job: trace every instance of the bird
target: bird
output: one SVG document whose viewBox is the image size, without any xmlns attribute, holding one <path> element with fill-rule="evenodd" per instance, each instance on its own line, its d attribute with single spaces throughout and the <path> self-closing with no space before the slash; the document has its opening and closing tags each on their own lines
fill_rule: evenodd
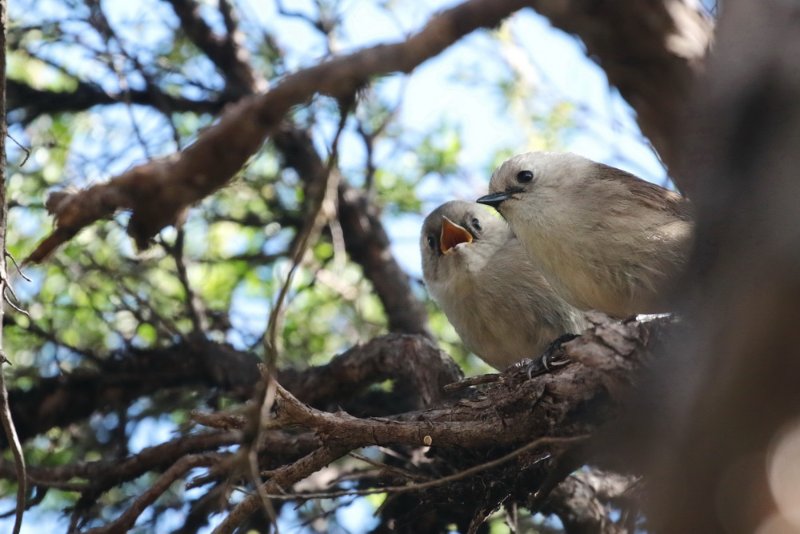
<svg viewBox="0 0 800 534">
<path fill-rule="evenodd" d="M 589 325 L 582 312 L 571 306 L 558 296 L 535 266 L 505 220 L 492 208 L 473 202 L 454 200 L 445 203 L 433 210 L 422 223 L 420 242 L 423 277 L 429 293 L 441 308 L 468 349 L 494 368 L 501 370 L 527 359 L 538 357 L 555 342 L 567 334 L 579 334 Z"/>
<path fill-rule="evenodd" d="M 596 310 L 618 318 L 669 311 L 669 297 L 685 267 L 693 239 L 693 219 L 690 201 L 677 193 L 641 179 L 625 171 L 571 153 L 549 152 L 529 152 L 509 158 L 494 171 L 489 184 L 489 193 L 476 201 L 496 208 L 508 222 L 534 262 L 557 292 L 572 305 L 583 310 Z"/>
</svg>

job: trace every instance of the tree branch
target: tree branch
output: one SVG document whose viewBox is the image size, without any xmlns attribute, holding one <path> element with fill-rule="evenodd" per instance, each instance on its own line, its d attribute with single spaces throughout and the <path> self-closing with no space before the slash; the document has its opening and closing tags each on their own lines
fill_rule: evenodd
<svg viewBox="0 0 800 534">
<path fill-rule="evenodd" d="M 82 228 L 121 209 L 133 210 L 127 230 L 140 248 L 146 247 L 149 241 L 160 229 L 175 222 L 184 209 L 226 184 L 276 127 L 291 107 L 304 102 L 317 93 L 345 99 L 372 76 L 392 72 L 409 72 L 422 62 L 438 53 L 464 35 L 480 27 L 494 26 L 506 16 L 525 5 L 521 0 L 471 0 L 433 17 L 422 30 L 401 43 L 377 46 L 331 60 L 288 76 L 267 93 L 243 99 L 227 110 L 216 124 L 204 131 L 194 144 L 169 157 L 140 165 L 110 180 L 74 194 L 62 192 L 51 194 L 46 206 L 56 219 L 56 230 L 44 239 L 26 261 L 40 262 L 59 246 L 70 239 Z"/>
<path fill-rule="evenodd" d="M 77 112 L 86 110 L 96 106 L 123 103 L 139 104 L 168 109 L 175 112 L 218 113 L 227 102 L 223 100 L 197 100 L 160 93 L 155 96 L 153 87 L 143 90 L 130 90 L 122 94 L 111 94 L 88 82 L 76 80 L 77 86 L 74 91 L 55 91 L 35 89 L 20 81 L 8 80 L 8 107 L 10 113 L 21 112 L 21 116 L 16 118 L 23 123 L 28 123 L 40 116 L 68 112 Z"/>
<path fill-rule="evenodd" d="M 513 367 L 479 391 L 465 390 L 466 400 L 448 403 L 441 393 L 443 383 L 459 378 L 455 365 L 424 337 L 393 335 L 380 338 L 342 354 L 324 367 L 278 375 L 299 395 L 316 404 L 335 399 L 389 376 L 405 376 L 407 381 L 417 384 L 420 410 L 390 417 L 365 419 L 308 407 L 286 391 L 277 405 L 278 419 L 269 425 L 259 449 L 271 453 L 261 458 L 262 465 L 272 470 L 265 490 L 269 495 L 287 490 L 296 482 L 352 450 L 369 445 L 417 447 L 430 444 L 448 467 L 471 474 L 443 487 L 437 483 L 423 489 L 429 496 L 455 491 L 482 510 L 492 510 L 510 487 L 533 489 L 553 486 L 578 464 L 587 461 L 586 449 L 570 458 L 564 450 L 545 462 L 539 452 L 510 456 L 502 465 L 491 463 L 487 469 L 470 470 L 473 466 L 493 461 L 524 444 L 543 437 L 570 437 L 593 433 L 603 423 L 619 415 L 640 370 L 665 335 L 675 330 L 668 318 L 649 323 L 601 323 L 577 339 L 565 344 L 558 355 L 575 362 L 553 374 L 528 380 L 526 368 Z M 118 483 L 173 464 L 183 455 L 210 452 L 237 439 L 237 433 L 227 431 L 205 435 L 192 435 L 147 449 L 125 460 L 49 468 L 34 468 L 30 476 L 37 486 L 62 487 L 74 477 L 87 478 L 88 486 L 70 488 L 82 493 L 82 502 L 94 502 L 99 494 Z M 234 463 L 220 462 L 197 483 L 204 484 L 228 476 L 241 477 Z M 164 373 L 152 365 L 171 357 L 170 351 L 148 354 L 149 370 L 137 373 L 158 385 Z M 308 428 L 302 448 L 294 438 L 283 439 L 279 429 L 286 426 Z M 240 425 L 237 419 L 203 416 L 199 420 L 234 428 Z M 160 489 L 144 495 L 125 517 L 140 513 Z M 164 485 L 185 471 L 183 464 L 161 478 Z M 223 369 L 232 366 L 218 347 L 214 358 Z M 189 369 L 198 367 L 184 351 L 173 356 L 184 361 Z M 473 477 L 495 481 L 489 494 Z M 229 526 L 248 514 L 246 508 L 230 517 Z M 113 371 L 102 374 L 114 384 Z M 306 453 L 299 461 L 292 454 Z M 9 468 L 0 463 L 0 472 Z M 118 398 L 120 382 L 116 381 Z"/>
<path fill-rule="evenodd" d="M 6 148 L 5 141 L 7 137 L 6 98 L 6 40 L 8 24 L 8 4 L 0 1 L 0 418 L 5 438 L 10 446 L 14 460 L 17 485 L 16 514 L 13 533 L 17 534 L 21 531 L 27 493 L 27 484 L 26 463 L 10 406 L 4 367 L 8 362 L 3 346 L 3 318 L 5 305 L 8 301 L 7 292 L 9 282 L 7 270 L 7 245 L 6 241 L 8 209 L 6 195 Z"/>
<path fill-rule="evenodd" d="M 368 445 L 421 447 L 432 446 L 439 453 L 490 450 L 495 452 L 544 438 L 564 438 L 591 434 L 602 424 L 620 415 L 639 370 L 650 360 L 650 340 L 660 339 L 665 329 L 671 329 L 671 322 L 665 319 L 648 323 L 629 323 L 604 322 L 560 348 L 561 355 L 575 362 L 555 373 L 528 380 L 525 367 L 512 367 L 502 373 L 501 379 L 487 386 L 477 397 L 468 401 L 386 418 L 357 418 L 343 412 L 329 413 L 306 406 L 279 386 L 274 418 L 266 423 L 266 428 L 299 427 L 313 430 L 323 444 L 321 448 L 297 462 L 274 471 L 262 490 L 269 495 L 284 492 L 293 484 L 350 451 Z M 573 457 L 573 447 L 552 454 L 558 460 L 543 466 L 541 456 L 528 454 L 519 457 L 516 463 L 485 474 L 493 480 L 504 479 L 502 499 L 507 497 L 507 488 L 522 485 L 532 492 L 539 485 L 547 491 L 561 479 L 548 480 L 548 475 L 564 478 L 574 466 L 586 461 L 587 449 Z M 218 528 L 217 532 L 230 532 L 258 508 L 261 501 L 257 495 L 252 495 L 239 504 Z M 482 489 L 475 505 L 490 510 L 498 504 L 490 499 L 501 498 Z M 457 491 L 451 483 L 445 490 L 451 494 Z M 473 482 L 469 487 L 482 486 Z"/>
<path fill-rule="evenodd" d="M 554 489 L 543 508 L 543 512 L 556 514 L 562 520 L 566 534 L 624 534 L 636 532 L 627 528 L 624 521 L 627 510 L 622 509 L 620 521 L 612 521 L 610 511 L 612 504 L 616 509 L 617 501 L 623 500 L 624 496 L 635 483 L 632 478 L 599 471 L 595 469 L 582 469 L 570 475 Z"/>
<path fill-rule="evenodd" d="M 196 46 L 209 58 L 223 75 L 226 81 L 226 92 L 240 97 L 263 91 L 267 88 L 267 82 L 252 69 L 247 51 L 241 44 L 242 36 L 235 27 L 231 9 L 226 10 L 228 14 L 225 18 L 229 33 L 224 37 L 216 35 L 200 15 L 199 4 L 192 0 L 168 0 L 180 20 L 182 29 Z"/>
<path fill-rule="evenodd" d="M 84 480 L 94 496 L 120 483 L 132 480 L 149 471 L 162 469 L 178 460 L 183 455 L 199 453 L 235 444 L 240 438 L 240 432 L 215 432 L 185 435 L 168 442 L 146 448 L 139 453 L 123 459 L 103 460 L 51 467 L 31 467 L 29 474 L 31 483 L 36 485 L 69 481 L 76 478 Z M 3 461 L 0 465 L 0 474 L 9 475 L 12 467 Z"/>
<path fill-rule="evenodd" d="M 694 0 L 641 0 L 634 2 L 599 2 L 591 0 L 537 0 L 531 3 L 537 11 L 548 18 L 556 26 L 579 37 L 586 46 L 588 55 L 603 68 L 611 84 L 619 89 L 621 94 L 637 113 L 637 120 L 642 131 L 651 141 L 663 160 L 671 168 L 678 163 L 679 152 L 679 130 L 686 112 L 686 105 L 697 76 L 702 70 L 705 58 L 713 37 L 713 25 Z M 692 184 L 682 183 L 682 176 L 677 176 L 680 186 L 690 191 Z"/>
<path fill-rule="evenodd" d="M 352 260 L 362 266 L 365 275 L 371 282 L 386 311 L 390 331 L 430 335 L 426 325 L 427 313 L 421 302 L 413 295 L 408 277 L 392 255 L 388 236 L 381 222 L 377 208 L 370 202 L 367 195 L 341 180 L 338 190 L 338 215 L 345 243 L 345 247 Z M 283 128 L 275 135 L 274 143 L 281 152 L 287 165 L 293 168 L 305 182 L 313 182 L 326 171 L 324 163 L 318 154 L 308 133 L 294 128 Z"/>
<path fill-rule="evenodd" d="M 111 406 L 126 405 L 140 397 L 169 388 L 202 386 L 219 389 L 242 400 L 251 398 L 258 375 L 258 357 L 209 341 L 180 344 L 162 349 L 134 350 L 116 355 L 97 371 L 81 370 L 63 376 L 41 379 L 34 387 L 10 391 L 10 402 L 21 439 L 25 440 L 56 426 L 62 427 L 83 419 L 95 412 Z M 278 378 L 297 396 L 310 405 L 326 406 L 332 403 L 352 407 L 358 406 L 357 398 L 369 385 L 396 378 L 398 394 L 391 395 L 392 403 L 371 402 L 365 406 L 382 414 L 432 406 L 442 399 L 441 389 L 444 384 L 458 380 L 461 374 L 455 363 L 428 339 L 409 335 L 391 335 L 376 338 L 365 344 L 355 347 L 332 359 L 328 364 L 299 371 L 291 369 L 279 370 Z"/>
<path fill-rule="evenodd" d="M 192 454 L 181 457 L 168 469 L 145 491 L 136 499 L 131 506 L 114 521 L 102 527 L 91 529 L 87 532 L 96 534 L 125 532 L 132 528 L 136 520 L 142 512 L 158 498 L 167 491 L 176 480 L 190 470 L 199 467 L 209 466 L 216 462 L 218 455 L 214 454 Z"/>
<path fill-rule="evenodd" d="M 389 329 L 393 332 L 428 334 L 426 323 L 427 315 L 423 304 L 413 295 L 408 278 L 391 253 L 389 240 L 376 209 L 361 192 L 341 180 L 338 195 L 339 214 L 347 249 L 354 261 L 362 266 L 365 275 L 372 283 L 386 311 Z M 124 101 L 161 106 L 163 102 L 176 111 L 217 112 L 225 100 L 205 102 L 170 98 L 162 94 L 155 99 L 152 87 L 146 91 L 131 91 L 125 95 L 109 95 L 95 85 L 80 81 L 76 90 L 68 93 L 37 90 L 12 80 L 11 93 L 12 109 L 24 110 L 23 123 L 44 114 L 88 109 L 94 106 Z M 169 0 L 181 20 L 182 28 L 196 46 L 209 56 L 228 81 L 226 96 L 232 94 L 241 95 L 255 93 L 266 84 L 253 70 L 247 61 L 247 54 L 236 38 L 229 36 L 225 38 L 215 35 L 200 15 L 197 3 L 189 0 Z M 289 125 L 282 128 L 274 134 L 275 144 L 286 160 L 306 182 L 313 182 L 326 168 L 306 131 Z"/>
</svg>

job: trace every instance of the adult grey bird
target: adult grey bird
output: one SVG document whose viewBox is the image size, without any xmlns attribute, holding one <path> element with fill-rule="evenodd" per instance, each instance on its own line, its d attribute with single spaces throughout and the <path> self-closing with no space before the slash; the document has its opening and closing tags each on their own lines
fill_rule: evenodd
<svg viewBox="0 0 800 534">
<path fill-rule="evenodd" d="M 422 226 L 420 243 L 423 275 L 428 291 L 442 309 L 468 349 L 495 368 L 502 369 L 523 359 L 540 357 L 547 347 L 565 333 L 580 333 L 587 325 L 582 313 L 559 297 L 529 259 L 528 255 L 508 225 L 494 209 L 472 202 L 452 201 L 439 206 L 427 216 Z"/>
<path fill-rule="evenodd" d="M 570 153 L 533 152 L 515 156 L 504 162 L 492 175 L 488 194 L 477 201 L 497 208 L 510 224 L 513 230 L 556 291 L 570 303 L 581 309 L 593 309 L 618 317 L 665 311 L 667 298 L 686 262 L 693 233 L 691 210 L 688 200 L 676 193 L 640 179 L 629 173 Z"/>
</svg>

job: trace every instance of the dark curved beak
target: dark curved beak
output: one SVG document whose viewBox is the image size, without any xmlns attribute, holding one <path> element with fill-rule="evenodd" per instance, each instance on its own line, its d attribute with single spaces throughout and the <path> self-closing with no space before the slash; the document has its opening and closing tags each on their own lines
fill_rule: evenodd
<svg viewBox="0 0 800 534">
<path fill-rule="evenodd" d="M 512 194 L 511 192 L 500 192 L 483 196 L 477 199 L 476 202 L 488 205 L 497 208 L 507 199 L 511 198 Z"/>
</svg>

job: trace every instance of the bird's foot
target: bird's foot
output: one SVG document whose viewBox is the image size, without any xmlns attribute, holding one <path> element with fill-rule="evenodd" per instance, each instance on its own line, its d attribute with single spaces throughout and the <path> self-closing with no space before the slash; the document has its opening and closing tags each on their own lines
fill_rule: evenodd
<svg viewBox="0 0 800 534">
<path fill-rule="evenodd" d="M 557 356 L 558 351 L 563 344 L 579 336 L 575 334 L 564 334 L 551 343 L 539 358 L 535 359 L 528 359 L 521 362 L 527 369 L 528 379 L 548 373 L 560 367 L 567 365 L 571 361 L 567 358 Z"/>
</svg>

